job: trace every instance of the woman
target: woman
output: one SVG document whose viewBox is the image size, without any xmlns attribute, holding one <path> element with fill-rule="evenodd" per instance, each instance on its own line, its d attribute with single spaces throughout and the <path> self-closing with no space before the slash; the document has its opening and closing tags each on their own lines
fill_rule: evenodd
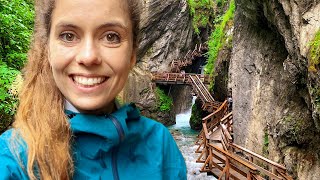
<svg viewBox="0 0 320 180">
<path fill-rule="evenodd" d="M 29 61 L 24 70 L 25 78 L 23 89 L 20 95 L 20 102 L 13 128 L 0 135 L 0 179 L 168 179 L 186 179 L 186 169 L 184 160 L 171 135 L 163 125 L 140 115 L 134 105 L 127 105 L 120 108 L 116 107 L 114 99 L 123 87 L 130 71 L 136 61 L 139 14 L 138 0 L 39 0 L 35 2 L 36 12 L 36 21 L 34 38 L 29 55 Z"/>
</svg>

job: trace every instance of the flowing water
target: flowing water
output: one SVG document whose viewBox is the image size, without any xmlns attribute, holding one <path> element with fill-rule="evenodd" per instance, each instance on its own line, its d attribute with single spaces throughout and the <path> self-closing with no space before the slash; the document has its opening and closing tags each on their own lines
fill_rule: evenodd
<svg viewBox="0 0 320 180">
<path fill-rule="evenodd" d="M 176 115 L 176 124 L 172 126 L 168 127 L 171 133 L 174 137 L 185 159 L 188 173 L 187 174 L 187 179 L 190 180 L 215 180 L 214 176 L 209 176 L 208 177 L 206 173 L 200 173 L 199 171 L 201 167 L 204 164 L 200 163 L 196 163 L 196 159 L 198 158 L 200 154 L 194 152 L 196 151 L 197 147 L 199 146 L 195 145 L 196 137 L 198 134 L 198 132 L 191 129 L 189 124 L 189 120 L 191 116 L 191 108 L 190 106 L 189 110 L 183 113 L 179 114 Z M 193 99 L 193 103 L 191 104 L 194 104 L 195 100 L 195 96 Z"/>
</svg>

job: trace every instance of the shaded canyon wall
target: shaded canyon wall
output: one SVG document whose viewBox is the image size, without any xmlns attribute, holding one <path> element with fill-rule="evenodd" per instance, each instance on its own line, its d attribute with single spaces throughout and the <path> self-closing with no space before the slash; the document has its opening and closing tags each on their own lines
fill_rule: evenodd
<svg viewBox="0 0 320 180">
<path fill-rule="evenodd" d="M 298 179 L 318 179 L 320 175 L 320 136 L 318 99 L 319 95 L 313 93 L 315 88 L 319 90 L 319 67 L 316 67 L 318 71 L 312 72 L 308 71 L 309 62 L 308 61 L 309 45 L 320 26 L 320 5 L 319 0 L 259 0 L 255 1 L 247 0 L 236 0 L 237 7 L 234 21 L 235 25 L 233 41 L 233 46 L 229 70 L 229 88 L 232 88 L 235 139 L 236 143 L 247 148 L 264 155 L 277 162 L 284 163 L 291 174 Z"/>
<path fill-rule="evenodd" d="M 180 108 L 179 102 L 184 102 L 186 98 L 185 96 L 188 91 L 188 87 L 182 89 L 175 87 L 166 86 L 168 95 L 173 97 L 174 103 L 176 108 L 171 110 L 170 112 L 161 112 L 157 107 L 157 100 L 155 92 L 155 85 L 151 81 L 151 72 L 160 72 L 169 71 L 169 65 L 172 60 L 183 57 L 188 50 L 191 49 L 193 32 L 188 10 L 186 0 L 169 0 L 165 1 L 157 0 L 147 0 L 143 2 L 143 6 L 141 28 L 141 38 L 139 46 L 138 57 L 138 62 L 130 75 L 125 88 L 121 95 L 125 102 L 135 102 L 138 107 L 140 108 L 143 115 L 150 117 L 159 121 L 166 125 L 170 125 L 175 123 L 175 111 L 179 111 L 186 108 Z M 188 99 L 191 104 L 191 95 Z"/>
</svg>

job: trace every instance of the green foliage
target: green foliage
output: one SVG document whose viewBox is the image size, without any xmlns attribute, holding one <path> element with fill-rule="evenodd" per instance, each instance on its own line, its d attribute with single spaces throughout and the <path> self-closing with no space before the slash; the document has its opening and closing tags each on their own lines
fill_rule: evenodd
<svg viewBox="0 0 320 180">
<path fill-rule="evenodd" d="M 262 151 L 265 156 L 268 156 L 269 154 L 269 149 L 268 151 L 269 143 L 269 136 L 267 130 L 265 130 L 264 133 L 264 137 L 263 150 Z"/>
<path fill-rule="evenodd" d="M 197 103 L 193 104 L 192 109 L 192 113 L 190 118 L 190 122 L 189 122 L 191 127 L 196 130 L 201 129 L 202 125 L 202 109 L 198 109 L 197 105 L 195 104 Z"/>
<path fill-rule="evenodd" d="M 5 62 L 7 66 L 12 67 L 16 69 L 21 69 L 27 57 L 26 53 L 29 47 L 31 34 L 32 34 L 34 14 L 33 6 L 33 2 L 30 0 L 0 0 L 0 61 Z"/>
<path fill-rule="evenodd" d="M 309 71 L 317 72 L 315 71 L 317 71 L 315 66 L 320 64 L 320 29 L 316 34 L 314 39 L 313 40 L 310 44 L 310 48 L 309 61 Z"/>
<path fill-rule="evenodd" d="M 192 20 L 193 27 L 195 31 L 195 33 L 199 35 L 200 33 L 199 27 L 206 27 L 210 21 L 210 19 L 213 15 L 214 10 L 213 7 L 214 1 L 212 0 L 187 0 L 190 10 L 190 14 L 193 19 Z"/>
<path fill-rule="evenodd" d="M 171 110 L 173 103 L 173 102 L 172 98 L 167 95 L 166 95 L 164 91 L 158 87 L 156 88 L 156 92 L 158 99 L 158 109 L 163 112 L 169 112 Z"/>
<path fill-rule="evenodd" d="M 231 0 L 228 9 L 223 16 L 220 16 L 216 17 L 215 21 L 217 24 L 215 25 L 215 29 L 211 34 L 208 44 L 209 49 L 208 54 L 208 61 L 205 67 L 205 74 L 210 74 L 211 76 L 215 76 L 214 67 L 215 62 L 218 56 L 218 54 L 221 49 L 224 45 L 226 41 L 226 33 L 224 32 L 225 28 L 228 23 L 229 22 L 233 20 L 235 8 L 235 4 L 234 0 Z M 211 87 L 213 86 L 211 83 Z"/>
<path fill-rule="evenodd" d="M 20 76 L 16 79 L 17 75 L 20 75 L 19 71 L 23 66 L 27 58 L 27 50 L 28 52 L 33 26 L 34 13 L 33 6 L 33 0 L 0 0 L 0 132 L 4 131 L 6 127 L 10 124 L 12 120 L 16 110 L 16 106 L 18 102 L 17 93 L 15 89 L 22 80 L 22 77 Z M 18 80 L 20 82 L 14 83 Z"/>
<path fill-rule="evenodd" d="M 16 70 L 13 68 L 9 67 L 5 64 L 0 62 L 0 113 L 0 132 L 5 129 L 12 120 L 12 118 L 15 113 L 18 100 L 16 91 L 12 91 L 12 84 L 14 81 L 16 77 L 20 72 Z"/>
</svg>

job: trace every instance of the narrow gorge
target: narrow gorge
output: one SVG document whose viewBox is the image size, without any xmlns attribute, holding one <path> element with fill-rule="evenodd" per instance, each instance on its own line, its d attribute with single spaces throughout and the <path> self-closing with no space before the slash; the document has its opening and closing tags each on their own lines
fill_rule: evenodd
<svg viewBox="0 0 320 180">
<path fill-rule="evenodd" d="M 160 121 L 167 125 L 175 124 L 175 115 L 187 109 L 192 100 L 192 87 L 179 85 L 171 86 L 159 86 L 151 81 L 151 72 L 169 72 L 172 61 L 183 57 L 198 44 L 203 43 L 209 44 L 208 54 L 217 51 L 213 61 L 207 60 L 213 67 L 205 66 L 204 71 L 215 78 L 211 86 L 211 92 L 216 100 L 223 101 L 228 95 L 232 96 L 233 103 L 234 138 L 236 143 L 285 166 L 294 179 L 317 179 L 320 175 L 320 135 L 320 88 L 319 58 L 320 30 L 320 0 L 259 0 L 255 1 L 245 0 L 226 1 L 220 0 L 212 1 L 210 8 L 202 6 L 192 6 L 191 2 L 198 1 L 174 0 L 163 1 L 155 0 L 144 0 L 143 19 L 141 23 L 142 33 L 138 56 L 138 63 L 129 77 L 127 85 L 121 95 L 122 100 L 126 102 L 135 102 L 143 114 Z M 159 93 L 157 88 L 173 99 L 169 110 L 159 111 Z M 207 17 L 208 23 L 196 24 L 194 20 L 197 12 L 202 13 Z M 232 15 L 228 15 L 231 2 L 236 6 Z M 198 111 L 198 122 L 206 114 Z M 222 35 L 218 36 L 216 31 L 222 29 Z M 189 67 L 188 71 L 193 72 L 195 68 Z"/>
</svg>

